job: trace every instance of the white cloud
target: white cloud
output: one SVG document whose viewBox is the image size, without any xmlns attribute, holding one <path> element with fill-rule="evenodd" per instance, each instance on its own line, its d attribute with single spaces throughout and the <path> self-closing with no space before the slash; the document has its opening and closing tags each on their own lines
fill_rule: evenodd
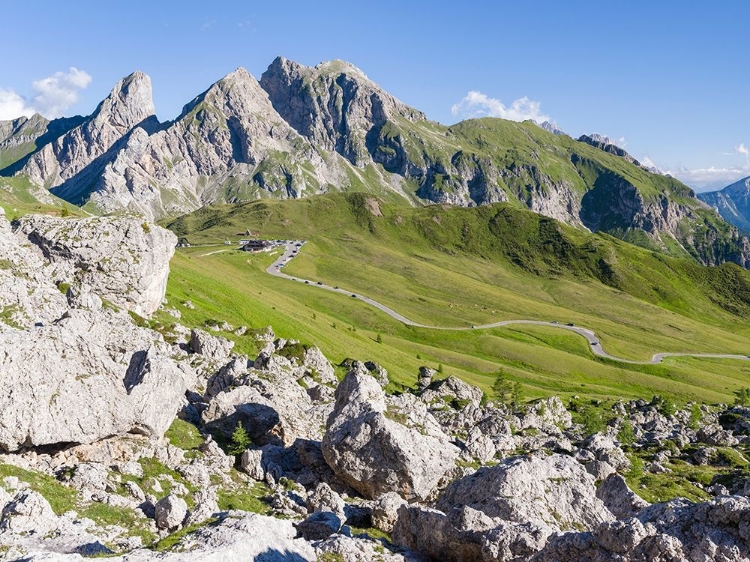
<svg viewBox="0 0 750 562">
<path fill-rule="evenodd" d="M 34 109 L 28 104 L 27 100 L 18 94 L 11 90 L 0 89 L 0 120 L 9 120 L 24 116 L 29 117 L 34 114 Z"/>
<path fill-rule="evenodd" d="M 742 143 L 735 148 L 735 153 L 741 155 L 745 157 L 746 164 L 746 168 L 750 169 L 750 149 L 747 148 L 744 143 Z"/>
<path fill-rule="evenodd" d="M 525 96 L 514 101 L 508 106 L 504 105 L 499 99 L 489 97 L 479 91 L 470 91 L 462 100 L 451 107 L 451 111 L 453 115 L 464 119 L 488 116 L 517 121 L 533 120 L 539 123 L 552 120 L 549 116 L 541 113 L 540 102 L 532 100 Z"/>
<path fill-rule="evenodd" d="M 750 149 L 743 142 L 734 148 L 733 152 L 720 153 L 724 156 L 733 155 L 735 158 L 740 157 L 744 162 L 729 163 L 723 166 L 712 166 L 705 168 L 692 169 L 682 166 L 676 171 L 675 176 L 687 184 L 701 190 L 720 189 L 750 175 Z"/>
<path fill-rule="evenodd" d="M 33 82 L 32 86 L 36 93 L 33 105 L 36 111 L 49 118 L 61 117 L 67 110 L 78 102 L 80 90 L 87 88 L 93 78 L 84 71 L 71 67 L 68 72 L 58 72 L 51 76 Z"/>
<path fill-rule="evenodd" d="M 53 75 L 33 82 L 32 87 L 35 94 L 32 100 L 18 94 L 12 90 L 5 90 L 0 87 L 0 120 L 14 119 L 23 116 L 29 117 L 35 113 L 40 113 L 50 119 L 59 117 L 78 102 L 80 91 L 88 87 L 92 80 L 91 76 L 83 70 L 72 67 L 66 72 L 58 72 Z"/>
<path fill-rule="evenodd" d="M 201 27 L 201 31 L 204 31 L 216 25 L 218 21 L 217 19 L 212 19 L 214 20 L 206 21 Z"/>
<path fill-rule="evenodd" d="M 681 166 L 673 175 L 688 185 L 701 189 L 720 189 L 750 175 L 750 167 L 716 167 L 712 166 L 707 168 L 689 169 Z"/>
</svg>

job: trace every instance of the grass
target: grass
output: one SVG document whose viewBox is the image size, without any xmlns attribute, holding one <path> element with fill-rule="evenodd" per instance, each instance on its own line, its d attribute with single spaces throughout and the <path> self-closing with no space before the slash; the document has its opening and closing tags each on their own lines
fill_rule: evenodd
<svg viewBox="0 0 750 562">
<path fill-rule="evenodd" d="M 100 526 L 119 526 L 125 528 L 130 536 L 136 536 L 140 537 L 144 545 L 148 545 L 152 543 L 156 540 L 156 535 L 148 529 L 147 520 L 143 516 L 139 516 L 134 510 L 128 508 L 116 506 L 98 502 L 94 502 L 79 511 L 80 516 L 88 518 L 92 520 Z"/>
<path fill-rule="evenodd" d="M 56 216 L 67 216 L 76 217 L 85 216 L 82 210 L 74 205 L 56 197 L 49 192 L 48 196 L 56 203 L 52 204 L 40 203 L 33 194 L 34 189 L 26 176 L 0 177 L 0 206 L 4 209 L 8 219 L 13 220 L 27 214 L 46 214 Z"/>
<path fill-rule="evenodd" d="M 606 351 L 625 358 L 644 361 L 657 351 L 747 353 L 750 333 L 750 275 L 736 266 L 704 268 L 686 260 L 674 259 L 638 248 L 604 235 L 593 235 L 565 227 L 549 219 L 505 205 L 468 209 L 433 207 L 409 209 L 380 203 L 381 217 L 370 213 L 366 196 L 354 194 L 319 197 L 301 201 L 266 201 L 199 211 L 171 223 L 171 228 L 195 243 L 219 243 L 248 228 L 268 238 L 303 238 L 309 241 L 285 271 L 368 295 L 420 323 L 442 326 L 468 326 L 515 318 L 532 318 L 586 326 L 597 332 Z M 265 270 L 275 256 L 228 251 L 207 256 L 211 249 L 193 247 L 176 252 L 167 293 L 171 304 L 192 300 L 195 310 L 179 306 L 184 324 L 199 326 L 214 318 L 258 329 L 271 324 L 278 335 L 320 347 L 336 364 L 348 356 L 375 361 L 387 368 L 394 382 L 413 386 L 419 366 L 445 366 L 446 371 L 489 391 L 492 374 L 501 366 L 529 399 L 555 394 L 601 398 L 666 396 L 681 401 L 728 402 L 735 391 L 750 382 L 750 364 L 734 361 L 672 357 L 659 365 L 628 365 L 594 357 L 581 337 L 548 327 L 519 326 L 463 332 L 407 327 L 360 301 L 268 275 Z M 251 334 L 242 336 L 226 333 L 240 352 L 252 355 L 258 348 Z"/>
<path fill-rule="evenodd" d="M 272 511 L 264 500 L 266 496 L 270 495 L 270 489 L 262 483 L 258 482 L 251 484 L 235 479 L 235 486 L 229 489 L 225 488 L 218 489 L 218 501 L 219 509 L 224 511 L 233 510 L 239 510 L 267 515 Z"/>
<path fill-rule="evenodd" d="M 59 482 L 53 477 L 39 473 L 25 470 L 15 466 L 6 464 L 0 464 L 0 481 L 6 477 L 13 475 L 29 485 L 31 489 L 39 493 L 49 502 L 52 509 L 57 515 L 61 515 L 66 512 L 77 509 L 76 498 L 76 491 Z"/>
<path fill-rule="evenodd" d="M 196 451 L 205 440 L 195 425 L 181 419 L 176 418 L 165 434 L 172 445 L 181 449 L 187 452 Z"/>
</svg>

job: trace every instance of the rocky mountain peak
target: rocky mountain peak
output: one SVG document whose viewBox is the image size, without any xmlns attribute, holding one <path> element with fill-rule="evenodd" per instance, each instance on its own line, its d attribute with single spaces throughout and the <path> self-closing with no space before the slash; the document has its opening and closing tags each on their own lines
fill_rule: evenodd
<svg viewBox="0 0 750 562">
<path fill-rule="evenodd" d="M 558 127 L 557 123 L 548 121 L 545 121 L 541 123 L 536 123 L 539 127 L 553 134 L 558 135 L 564 135 L 567 133 Z"/>
<path fill-rule="evenodd" d="M 157 126 L 150 79 L 144 72 L 134 72 L 118 82 L 107 97 L 99 105 L 94 112 L 78 126 L 70 130 L 34 154 L 28 161 L 22 170 L 32 182 L 50 188 L 61 186 L 60 195 L 79 203 L 82 196 L 82 185 L 88 185 L 87 176 L 98 175 L 105 164 L 101 159 L 114 145 L 138 126 L 144 126 L 151 130 Z M 85 169 L 88 173 L 78 181 L 67 183 Z"/>
<path fill-rule="evenodd" d="M 324 61 L 315 66 L 314 69 L 320 73 L 341 74 L 352 75 L 364 80 L 371 81 L 362 70 L 351 63 L 340 59 L 334 59 L 336 60 Z"/>
<path fill-rule="evenodd" d="M 424 114 L 405 105 L 368 78 L 364 73 L 352 64 L 337 60 L 324 62 L 314 67 L 308 67 L 278 56 L 262 75 L 260 84 L 267 93 L 276 111 L 299 133 L 315 144 L 339 153 L 354 165 L 362 166 L 372 162 L 372 156 L 366 142 L 369 134 L 376 133 L 388 122 L 399 118 L 414 121 L 427 120 Z"/>
<path fill-rule="evenodd" d="M 150 77 L 141 71 L 136 71 L 118 82 L 107 97 L 97 108 L 90 118 L 91 124 L 111 126 L 123 135 L 145 120 L 155 115 L 152 87 Z"/>
</svg>

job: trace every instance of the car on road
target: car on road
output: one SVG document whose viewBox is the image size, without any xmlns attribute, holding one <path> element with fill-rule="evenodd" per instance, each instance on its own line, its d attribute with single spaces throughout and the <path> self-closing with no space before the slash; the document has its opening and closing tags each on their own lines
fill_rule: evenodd
<svg viewBox="0 0 750 562">
<path fill-rule="evenodd" d="M 307 280 L 303 281 L 306 283 L 304 284 L 309 284 L 309 281 Z"/>
<path fill-rule="evenodd" d="M 351 297 L 353 298 L 357 298 L 357 295 L 356 294 L 352 294 Z"/>
<path fill-rule="evenodd" d="M 323 285 L 322 282 L 318 281 L 320 282 L 317 282 L 317 285 Z"/>
</svg>

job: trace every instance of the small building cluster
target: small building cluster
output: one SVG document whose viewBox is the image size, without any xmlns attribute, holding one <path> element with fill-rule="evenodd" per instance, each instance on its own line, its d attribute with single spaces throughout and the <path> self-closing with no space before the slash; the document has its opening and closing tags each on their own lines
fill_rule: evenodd
<svg viewBox="0 0 750 562">
<path fill-rule="evenodd" d="M 242 250 L 248 252 L 255 252 L 264 251 L 269 249 L 275 246 L 274 241 L 257 239 L 250 240 L 243 240 Z"/>
</svg>

